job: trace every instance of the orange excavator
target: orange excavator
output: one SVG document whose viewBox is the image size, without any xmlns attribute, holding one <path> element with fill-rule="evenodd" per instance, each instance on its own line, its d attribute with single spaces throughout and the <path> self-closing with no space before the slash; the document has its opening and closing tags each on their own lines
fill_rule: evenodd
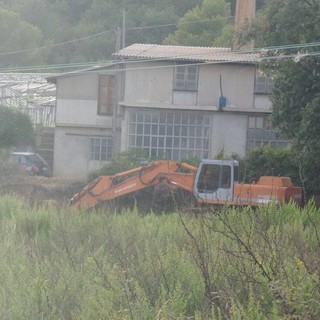
<svg viewBox="0 0 320 320">
<path fill-rule="evenodd" d="M 183 190 L 196 200 L 196 204 L 213 205 L 256 206 L 263 204 L 274 203 L 278 205 L 293 201 L 299 205 L 302 205 L 302 189 L 293 185 L 290 177 L 267 176 L 263 176 L 256 182 L 248 184 L 239 182 L 239 165 L 238 161 L 232 160 L 219 160 L 203 159 L 197 167 L 185 163 L 168 160 L 161 160 L 152 162 L 146 165 L 110 176 L 100 176 L 84 188 L 71 199 L 71 203 L 78 208 L 92 208 L 99 204 L 117 199 L 123 196 L 160 184 L 165 184 L 171 189 L 178 189 Z"/>
</svg>

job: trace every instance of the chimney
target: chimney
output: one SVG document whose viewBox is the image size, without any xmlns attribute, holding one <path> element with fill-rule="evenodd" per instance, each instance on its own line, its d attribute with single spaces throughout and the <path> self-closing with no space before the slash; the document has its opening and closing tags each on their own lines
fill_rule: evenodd
<svg viewBox="0 0 320 320">
<path fill-rule="evenodd" d="M 235 32 L 236 34 L 245 24 L 249 23 L 249 24 L 253 21 L 255 17 L 256 7 L 256 0 L 236 0 L 235 24 L 234 26 Z M 240 46 L 237 40 L 236 35 L 233 42 L 233 49 L 252 49 L 254 44 L 250 42 L 244 45 Z"/>
</svg>

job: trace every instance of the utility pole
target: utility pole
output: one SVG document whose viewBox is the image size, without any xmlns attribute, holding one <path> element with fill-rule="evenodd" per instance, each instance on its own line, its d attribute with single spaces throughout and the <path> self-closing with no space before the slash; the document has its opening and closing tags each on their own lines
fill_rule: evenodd
<svg viewBox="0 0 320 320">
<path fill-rule="evenodd" d="M 123 12 L 122 27 L 122 47 L 121 49 L 125 48 L 125 44 L 126 28 L 125 30 L 126 26 L 126 13 L 125 8 L 123 8 Z"/>
</svg>

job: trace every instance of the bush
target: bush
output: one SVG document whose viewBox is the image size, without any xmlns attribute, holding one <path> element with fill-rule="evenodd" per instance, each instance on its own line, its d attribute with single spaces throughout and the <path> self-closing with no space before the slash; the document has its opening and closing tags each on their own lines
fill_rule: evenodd
<svg viewBox="0 0 320 320">
<path fill-rule="evenodd" d="M 244 181 L 249 182 L 256 180 L 261 176 L 265 175 L 278 176 L 286 176 L 290 177 L 295 185 L 300 185 L 299 169 L 297 163 L 295 163 L 295 158 L 292 149 L 276 149 L 269 146 L 262 146 L 264 147 L 257 148 L 251 151 L 249 151 L 243 160 L 242 165 L 242 174 Z"/>
<path fill-rule="evenodd" d="M 0 199 L 0 278 L 2 289 L 0 293 L 0 319 L 7 319 L 195 319 L 199 320 L 228 319 L 320 319 L 320 289 L 319 270 L 320 244 L 319 239 L 320 211 L 310 202 L 302 211 L 291 204 L 278 208 L 272 205 L 259 207 L 255 210 L 223 208 L 217 215 L 214 211 L 204 212 L 196 218 L 180 213 L 168 215 L 141 215 L 136 211 L 128 211 L 121 214 L 112 214 L 104 210 L 88 212 L 73 209 L 50 206 L 34 208 L 15 197 L 5 196 Z"/>
</svg>

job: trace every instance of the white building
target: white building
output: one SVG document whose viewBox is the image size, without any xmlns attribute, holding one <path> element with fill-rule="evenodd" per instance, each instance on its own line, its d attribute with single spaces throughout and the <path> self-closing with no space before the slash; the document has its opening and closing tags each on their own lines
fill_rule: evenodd
<svg viewBox="0 0 320 320">
<path fill-rule="evenodd" d="M 275 133 L 267 128 L 267 117 L 271 112 L 271 104 L 268 97 L 271 87 L 267 79 L 258 75 L 257 64 L 259 58 L 257 54 L 238 52 L 225 48 L 213 48 L 135 44 L 119 51 L 116 56 L 117 61 L 109 65 L 79 72 L 63 74 L 49 78 L 50 82 L 56 83 L 57 89 L 54 168 L 54 175 L 66 178 L 75 179 L 85 178 L 90 171 L 99 168 L 115 154 L 137 146 L 145 150 L 143 156 L 150 158 L 166 158 L 180 160 L 189 157 L 212 158 L 221 151 L 226 155 L 236 154 L 243 156 L 247 150 L 263 143 L 279 145 L 285 142 L 276 140 Z"/>
</svg>

